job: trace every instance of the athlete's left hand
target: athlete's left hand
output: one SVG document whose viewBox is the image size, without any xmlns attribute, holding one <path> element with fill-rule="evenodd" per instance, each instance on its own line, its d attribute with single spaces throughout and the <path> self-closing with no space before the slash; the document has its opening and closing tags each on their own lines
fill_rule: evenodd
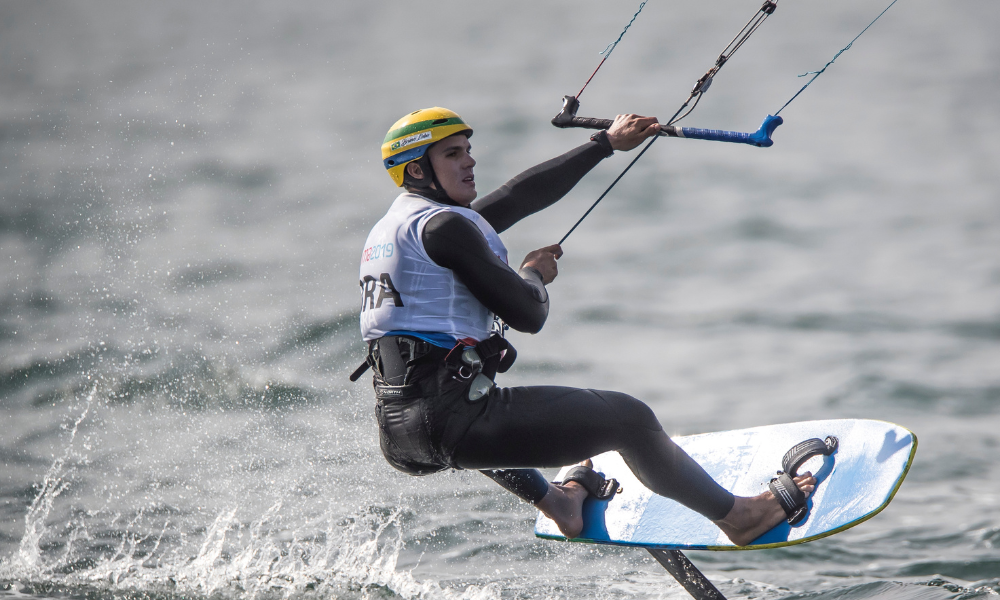
<svg viewBox="0 0 1000 600">
<path fill-rule="evenodd" d="M 556 261 L 562 256 L 563 252 L 560 246 L 557 244 L 549 246 L 530 252 L 525 258 L 521 265 L 521 268 L 528 267 L 534 268 L 541 274 L 544 285 L 548 285 L 554 280 L 558 273 L 558 269 Z"/>
<path fill-rule="evenodd" d="M 608 140 L 614 150 L 628 151 L 635 148 L 646 139 L 658 134 L 661 127 L 656 117 L 645 117 L 633 114 L 621 114 L 616 117 L 612 125 L 607 131 Z"/>
</svg>

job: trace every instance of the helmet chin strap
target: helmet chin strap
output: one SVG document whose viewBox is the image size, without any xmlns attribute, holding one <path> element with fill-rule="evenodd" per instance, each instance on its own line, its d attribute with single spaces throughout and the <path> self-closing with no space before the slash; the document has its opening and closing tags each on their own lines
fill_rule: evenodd
<svg viewBox="0 0 1000 600">
<path fill-rule="evenodd" d="M 458 206 L 459 204 L 450 198 L 439 181 L 431 164 L 429 156 L 425 153 L 424 155 L 413 163 L 420 167 L 425 176 L 419 180 L 408 173 L 408 164 L 406 172 L 404 170 L 404 186 L 408 189 L 415 190 L 420 195 L 441 203 Z"/>
</svg>

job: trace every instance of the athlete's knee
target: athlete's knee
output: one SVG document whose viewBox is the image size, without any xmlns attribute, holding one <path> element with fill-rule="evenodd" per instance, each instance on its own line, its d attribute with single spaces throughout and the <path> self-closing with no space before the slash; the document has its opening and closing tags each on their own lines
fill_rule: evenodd
<svg viewBox="0 0 1000 600">
<path fill-rule="evenodd" d="M 644 429 L 656 432 L 662 431 L 662 427 L 652 410 L 643 402 L 627 394 L 612 391 L 594 390 L 592 391 L 603 399 L 614 410 L 622 424 L 631 427 Z"/>
</svg>

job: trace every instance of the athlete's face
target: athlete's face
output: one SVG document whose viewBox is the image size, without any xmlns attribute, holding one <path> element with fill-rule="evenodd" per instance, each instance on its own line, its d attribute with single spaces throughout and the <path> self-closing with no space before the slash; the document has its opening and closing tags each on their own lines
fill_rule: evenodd
<svg viewBox="0 0 1000 600">
<path fill-rule="evenodd" d="M 468 206 L 477 197 L 473 169 L 477 162 L 471 157 L 471 145 L 469 139 L 463 134 L 455 134 L 433 145 L 428 151 L 428 156 L 438 180 L 450 198 L 464 206 Z"/>
</svg>

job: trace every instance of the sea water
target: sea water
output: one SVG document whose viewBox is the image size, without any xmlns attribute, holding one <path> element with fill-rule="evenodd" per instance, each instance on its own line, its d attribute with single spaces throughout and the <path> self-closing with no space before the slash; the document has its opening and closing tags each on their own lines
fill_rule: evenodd
<svg viewBox="0 0 1000 600">
<path fill-rule="evenodd" d="M 687 598 L 686 593 L 643 551 L 543 541 L 532 536 L 534 510 L 477 473 L 451 472 L 416 479 L 394 471 L 379 455 L 370 384 L 346 381 L 365 351 L 359 339 L 357 266 L 366 234 L 397 193 L 381 165 L 378 146 L 395 119 L 421 106 L 450 106 L 472 124 L 478 190 L 484 194 L 520 171 L 586 141 L 588 133 L 550 127 L 563 95 L 576 93 L 639 3 L 393 2 L 98 3 L 37 1 L 0 4 L 0 456 L 0 594 L 19 597 L 241 599 L 272 598 Z M 921 439 L 915 463 L 893 503 L 873 520 L 828 539 L 780 550 L 689 554 L 729 598 L 966 598 L 995 596 L 1000 588 L 1000 414 L 1000 37 L 1000 5 L 991 0 L 901 1 L 784 112 L 772 149 L 673 138 L 659 141 L 566 242 L 545 328 L 539 335 L 510 334 L 521 358 L 500 384 L 559 384 L 621 390 L 648 402 L 670 434 L 688 434 L 810 419 L 877 418 L 907 426 Z M 755 0 L 649 3 L 581 98 L 580 116 L 608 117 L 628 111 L 667 118 L 760 3 Z M 860 0 L 786 2 L 725 67 L 686 126 L 752 131 L 787 99 L 885 7 Z M 562 202 L 505 233 L 513 260 L 558 239 L 630 159 L 622 152 L 598 166 Z"/>
</svg>

